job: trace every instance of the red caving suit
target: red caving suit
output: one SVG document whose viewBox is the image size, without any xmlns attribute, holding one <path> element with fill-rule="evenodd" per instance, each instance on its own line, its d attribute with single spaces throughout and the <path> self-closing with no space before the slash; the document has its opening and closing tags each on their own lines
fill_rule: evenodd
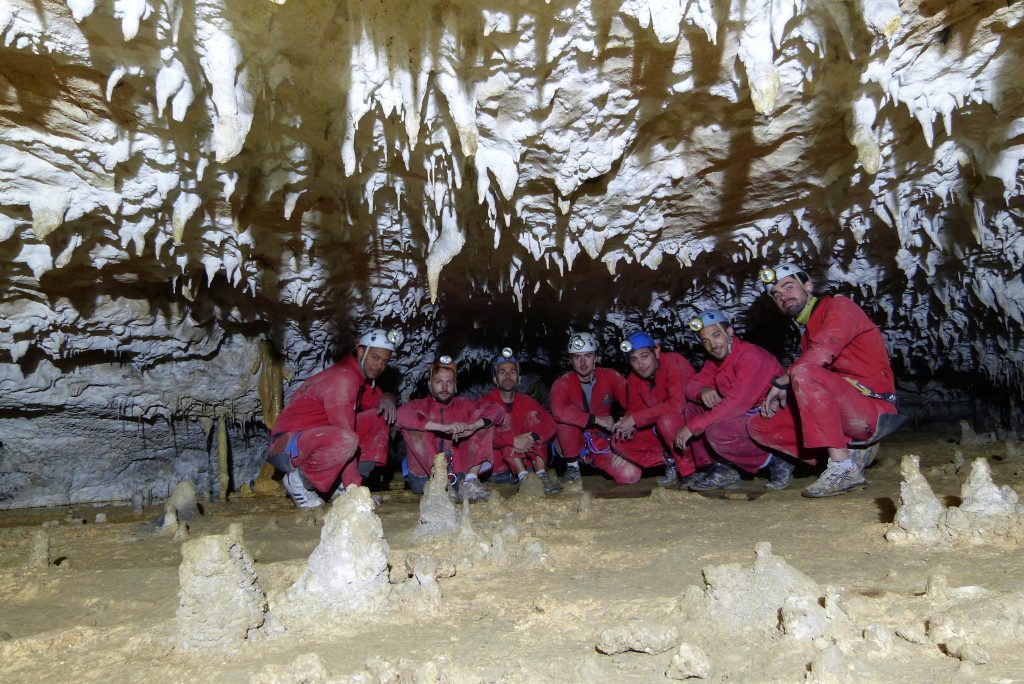
<svg viewBox="0 0 1024 684">
<path fill-rule="evenodd" d="M 584 457 L 618 482 L 623 482 L 631 476 L 631 472 L 619 472 L 622 465 L 632 469 L 630 464 L 612 453 L 609 433 L 594 423 L 594 417 L 610 416 L 613 401 L 624 407 L 626 403 L 626 380 L 615 370 L 600 367 L 595 369 L 594 382 L 589 406 L 578 375 L 573 370 L 557 379 L 551 389 L 552 415 L 557 424 L 557 443 L 563 456 L 570 460 L 580 457 L 586 445 L 586 434 L 597 451 Z"/>
<path fill-rule="evenodd" d="M 533 459 L 540 458 L 546 465 L 548 444 L 555 435 L 556 427 L 554 420 L 541 404 L 531 397 L 518 392 L 515 393 L 511 405 L 505 403 L 500 394 L 496 388 L 480 399 L 481 403 L 493 403 L 499 405 L 505 412 L 505 416 L 500 423 L 495 424 L 492 442 L 493 454 L 492 463 L 494 473 L 506 472 L 511 469 L 507 459 L 513 457 L 514 438 L 518 435 L 532 432 L 537 434 L 540 438 L 528 452 L 518 456 Z"/>
<path fill-rule="evenodd" d="M 466 474 L 473 467 L 492 459 L 492 447 L 493 425 L 500 423 L 504 417 L 504 410 L 500 405 L 478 402 L 456 395 L 446 405 L 429 396 L 411 401 L 399 407 L 396 423 L 401 430 L 406 447 L 409 471 L 419 477 L 430 476 L 436 454 L 452 449 L 452 471 L 456 474 Z M 457 422 L 472 423 L 481 418 L 490 421 L 489 425 L 454 444 L 448 435 L 425 431 L 425 425 L 429 422 L 449 424 Z"/>
<path fill-rule="evenodd" d="M 389 432 L 386 421 L 377 412 L 383 392 L 364 377 L 353 354 L 303 382 L 279 415 L 273 427 L 269 455 L 283 453 L 292 437 L 298 433 L 296 444 L 298 455 L 291 457 L 292 465 L 298 468 L 318 491 L 326 493 L 341 474 L 343 486 L 362 484 L 362 479 L 358 472 L 357 449 L 361 460 L 382 464 L 386 462 Z"/>
<path fill-rule="evenodd" d="M 853 301 L 845 297 L 825 295 L 816 303 L 801 337 L 802 355 L 787 369 L 791 380 L 787 406 L 770 419 L 755 415 L 748 422 L 749 435 L 759 444 L 812 463 L 816 462 L 822 448 L 843 448 L 852 440 L 865 440 L 874 433 L 880 415 L 897 411 L 894 404 L 886 400 L 866 396 L 844 378 L 851 378 L 877 394 L 895 393 L 894 379 L 881 331 Z"/>
<path fill-rule="evenodd" d="M 642 379 L 635 373 L 631 373 L 627 380 L 627 393 L 626 414 L 633 417 L 637 430 L 633 437 L 627 440 L 613 438 L 613 449 L 630 463 L 631 467 L 625 469 L 629 476 L 623 481 L 629 483 L 639 481 L 641 474 L 641 468 L 659 466 L 665 463 L 666 449 L 672 442 L 674 435 L 659 435 L 655 428 L 662 416 L 682 416 L 685 403 L 685 387 L 696 372 L 685 357 L 673 352 L 660 352 L 659 363 L 653 379 Z"/>
<path fill-rule="evenodd" d="M 687 385 L 685 392 L 687 402 L 683 416 L 669 414 L 659 419 L 657 428 L 668 444 L 672 445 L 679 430 L 688 425 L 693 436 L 682 454 L 672 446 L 680 476 L 690 475 L 697 469 L 714 463 L 712 453 L 754 474 L 765 462 L 770 454 L 752 441 L 747 433 L 747 422 L 751 411 L 757 411 L 766 396 L 772 379 L 782 374 L 783 370 L 776 358 L 763 348 L 734 337 L 730 354 L 720 361 L 709 356 L 702 368 Z M 701 401 L 700 394 L 704 388 L 716 389 L 723 400 L 711 410 L 707 409 Z"/>
</svg>

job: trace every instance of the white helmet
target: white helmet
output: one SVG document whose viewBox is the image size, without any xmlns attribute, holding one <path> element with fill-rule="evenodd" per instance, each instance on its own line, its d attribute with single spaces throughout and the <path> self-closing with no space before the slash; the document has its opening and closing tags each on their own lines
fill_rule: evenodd
<svg viewBox="0 0 1024 684">
<path fill-rule="evenodd" d="M 598 352 L 598 342 L 593 334 L 585 332 L 580 333 L 572 333 L 568 341 L 567 350 L 570 355 L 579 353 Z"/>
<path fill-rule="evenodd" d="M 789 276 L 796 276 L 801 283 L 809 281 L 809 277 L 803 269 L 791 263 L 782 263 L 774 268 L 766 267 L 759 272 L 759 279 L 762 283 L 766 291 L 770 291 L 777 282 Z"/>
<path fill-rule="evenodd" d="M 394 352 L 404 339 L 402 332 L 398 329 L 386 330 L 378 328 L 374 328 L 364 333 L 358 340 L 357 345 L 362 347 L 384 349 Z"/>
</svg>

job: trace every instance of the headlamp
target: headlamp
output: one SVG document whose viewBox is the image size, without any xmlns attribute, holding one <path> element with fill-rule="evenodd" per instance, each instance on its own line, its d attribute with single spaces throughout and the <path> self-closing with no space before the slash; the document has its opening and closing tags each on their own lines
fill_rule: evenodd
<svg viewBox="0 0 1024 684">
<path fill-rule="evenodd" d="M 807 282 L 809 278 L 806 273 L 799 267 L 790 263 L 782 263 L 774 268 L 766 267 L 759 272 L 759 278 L 766 290 L 770 290 L 774 284 L 789 276 L 797 276 L 801 282 Z"/>
<path fill-rule="evenodd" d="M 514 355 L 513 350 L 509 347 L 504 347 L 501 351 L 501 355 L 506 359 L 512 359 Z"/>
<path fill-rule="evenodd" d="M 657 342 L 649 333 L 642 331 L 636 331 L 631 333 L 620 343 L 619 347 L 622 352 L 628 354 L 637 349 L 648 347 L 652 349 L 657 346 Z"/>
<path fill-rule="evenodd" d="M 403 333 L 398 328 L 387 331 L 380 328 L 375 328 L 365 332 L 358 340 L 357 345 L 368 348 L 371 347 L 389 350 L 394 352 L 404 339 Z"/>
<path fill-rule="evenodd" d="M 719 324 L 725 326 L 730 326 L 729 320 L 721 310 L 714 309 L 703 312 L 692 318 L 689 322 L 689 326 L 690 330 L 696 333 L 709 326 Z"/>
<path fill-rule="evenodd" d="M 451 356 L 447 355 L 443 355 L 438 358 L 437 363 L 443 366 L 449 366 L 453 365 L 453 360 Z"/>
<path fill-rule="evenodd" d="M 568 354 L 575 354 L 591 352 L 597 353 L 598 349 L 597 339 L 590 333 L 585 332 L 581 333 L 571 333 L 567 348 Z"/>
</svg>

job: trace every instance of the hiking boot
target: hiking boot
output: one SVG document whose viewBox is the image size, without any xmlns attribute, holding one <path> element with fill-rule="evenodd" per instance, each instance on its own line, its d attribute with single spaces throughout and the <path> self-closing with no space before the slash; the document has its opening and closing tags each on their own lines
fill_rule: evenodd
<svg viewBox="0 0 1024 684">
<path fill-rule="evenodd" d="M 771 490 L 781 490 L 787 488 L 791 483 L 795 466 L 792 462 L 777 455 L 772 455 L 767 467 L 769 475 L 769 481 L 765 484 L 765 488 Z"/>
<path fill-rule="evenodd" d="M 866 481 L 861 470 L 855 464 L 850 468 L 830 460 L 826 469 L 815 483 L 803 490 L 802 496 L 809 498 L 818 498 L 838 495 L 866 486 Z"/>
<path fill-rule="evenodd" d="M 675 462 L 666 462 L 664 474 L 656 479 L 656 484 L 660 487 L 668 487 L 675 484 L 679 481 L 678 471 Z"/>
<path fill-rule="evenodd" d="M 490 492 L 484 484 L 478 479 L 473 479 L 469 480 L 464 480 L 459 487 L 457 493 L 457 500 L 461 502 L 463 499 L 473 502 L 482 500 L 486 500 L 490 496 Z"/>
<path fill-rule="evenodd" d="M 558 481 L 547 472 L 545 471 L 544 473 L 538 476 L 542 483 L 544 492 L 546 495 L 558 493 L 562 491 L 562 488 Z"/>
<path fill-rule="evenodd" d="M 678 489 L 685 490 L 689 489 L 690 485 L 695 483 L 701 480 L 707 476 L 709 471 L 701 469 L 695 471 L 689 475 L 678 478 Z"/>
<path fill-rule="evenodd" d="M 688 485 L 691 491 L 705 491 L 719 489 L 734 489 L 739 488 L 742 480 L 739 472 L 730 466 L 722 463 L 716 463 L 704 476 Z"/>
<path fill-rule="evenodd" d="M 568 466 L 559 481 L 564 484 L 580 481 L 581 477 L 580 468 L 578 467 Z"/>
<path fill-rule="evenodd" d="M 880 446 L 876 444 L 870 447 L 864 448 L 853 448 L 849 449 L 850 457 L 862 473 L 868 467 L 874 463 Z"/>
<path fill-rule="evenodd" d="M 300 508 L 317 508 L 323 505 L 323 501 L 315 490 L 307 489 L 302 480 L 301 474 L 299 470 L 293 470 L 285 475 L 281 481 L 289 497 Z"/>
<path fill-rule="evenodd" d="M 489 479 L 490 484 L 513 484 L 517 483 L 517 476 L 509 470 L 497 473 L 492 473 Z"/>
</svg>

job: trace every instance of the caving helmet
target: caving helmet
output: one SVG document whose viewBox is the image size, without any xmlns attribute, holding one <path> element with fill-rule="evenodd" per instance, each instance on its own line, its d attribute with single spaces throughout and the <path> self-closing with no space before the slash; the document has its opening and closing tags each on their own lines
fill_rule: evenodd
<svg viewBox="0 0 1024 684">
<path fill-rule="evenodd" d="M 644 331 L 635 331 L 630 333 L 621 341 L 619 346 L 621 351 L 626 354 L 630 353 L 634 350 L 648 347 L 654 349 L 657 345 L 656 340 L 648 333 Z"/>
<path fill-rule="evenodd" d="M 731 323 L 722 311 L 716 309 L 712 309 L 703 312 L 690 319 L 689 324 L 690 330 L 696 333 L 709 326 L 719 324 L 725 327 L 731 326 Z"/>
<path fill-rule="evenodd" d="M 591 352 L 598 353 L 598 343 L 596 337 L 592 334 L 585 331 L 580 333 L 572 333 L 569 338 L 567 349 L 568 355 Z"/>
<path fill-rule="evenodd" d="M 506 362 L 515 364 L 517 372 L 519 372 L 519 362 L 513 351 L 510 347 L 504 347 L 501 352 L 492 359 L 491 368 L 492 377 L 496 377 L 497 371 L 499 365 Z"/>
<path fill-rule="evenodd" d="M 404 336 L 400 330 L 396 329 L 386 330 L 379 328 L 375 328 L 365 332 L 358 340 L 357 345 L 366 348 L 372 347 L 382 349 L 386 349 L 394 352 L 404 339 Z"/>
<path fill-rule="evenodd" d="M 801 283 L 806 283 L 810 279 L 807 273 L 801 268 L 791 263 L 782 263 L 774 268 L 768 267 L 762 268 L 759 274 L 759 279 L 763 285 L 766 291 L 770 292 L 773 286 L 779 281 L 789 276 L 796 276 Z"/>
</svg>

